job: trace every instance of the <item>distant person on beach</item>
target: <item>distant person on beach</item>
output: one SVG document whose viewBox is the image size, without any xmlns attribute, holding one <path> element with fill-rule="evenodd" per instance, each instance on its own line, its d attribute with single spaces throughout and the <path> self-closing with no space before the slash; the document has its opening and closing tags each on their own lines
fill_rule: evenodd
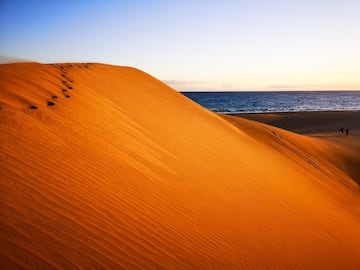
<svg viewBox="0 0 360 270">
<path fill-rule="evenodd" d="M 342 135 L 344 132 L 344 128 L 341 128 L 339 131 L 339 135 Z"/>
<path fill-rule="evenodd" d="M 349 129 L 346 129 L 345 132 L 346 136 L 349 136 Z"/>
</svg>

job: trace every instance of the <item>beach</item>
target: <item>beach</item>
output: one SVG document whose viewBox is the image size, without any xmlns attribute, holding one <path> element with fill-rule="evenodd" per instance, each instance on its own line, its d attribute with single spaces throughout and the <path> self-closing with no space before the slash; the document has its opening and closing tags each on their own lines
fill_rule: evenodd
<svg viewBox="0 0 360 270">
<path fill-rule="evenodd" d="M 235 115 L 243 118 L 260 122 L 288 130 L 300 134 L 307 135 L 313 137 L 317 137 L 322 139 L 347 148 L 354 151 L 358 156 L 360 152 L 360 111 L 315 111 L 313 112 L 293 112 L 285 113 L 241 114 L 237 114 Z M 348 135 L 346 135 L 346 129 L 348 129 Z M 339 131 L 343 128 L 343 132 Z"/>
<path fill-rule="evenodd" d="M 350 137 L 356 138 L 360 136 L 360 111 L 315 111 L 311 112 L 299 112 L 277 113 L 246 113 L 233 115 L 240 117 L 265 123 L 298 133 L 313 136 L 329 137 L 334 136 L 339 137 L 339 135 L 345 135 L 345 131 L 343 134 L 339 134 L 339 130 L 342 128 L 350 130 Z"/>
<path fill-rule="evenodd" d="M 0 65 L 0 195 L 1 199 L 0 216 L 0 264 L 3 269 L 297 269 L 360 269 L 359 125 L 359 112 L 292 113 L 232 116 L 216 114 L 202 107 L 145 72 L 134 68 L 91 63 L 64 63 L 54 64 L 19 63 Z M 349 136 L 336 134 L 341 127 L 350 129 Z"/>
<path fill-rule="evenodd" d="M 299 112 L 259 113 L 246 113 L 222 116 L 230 121 L 236 121 L 237 117 L 254 121 L 266 124 L 290 131 L 299 134 L 315 138 L 327 143 L 335 151 L 332 155 L 339 157 L 339 163 L 351 173 L 356 182 L 360 184 L 360 111 L 315 111 L 311 112 Z M 345 133 L 348 128 L 348 134 Z"/>
</svg>

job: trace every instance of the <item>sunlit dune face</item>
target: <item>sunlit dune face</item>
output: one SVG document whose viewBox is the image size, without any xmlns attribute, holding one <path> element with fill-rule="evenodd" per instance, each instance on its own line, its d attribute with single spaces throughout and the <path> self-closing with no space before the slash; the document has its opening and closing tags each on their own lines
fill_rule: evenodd
<svg viewBox="0 0 360 270">
<path fill-rule="evenodd" d="M 97 64 L 68 63 L 51 65 L 31 64 L 0 65 L 0 117 L 1 233 L 0 255 L 3 268 L 40 268 L 165 269 L 284 269 L 288 268 L 341 269 L 355 269 L 360 267 L 360 228 L 359 199 L 356 182 L 337 162 L 332 146 L 323 141 L 243 119 L 223 118 L 202 108 L 151 76 L 136 69 Z"/>
</svg>

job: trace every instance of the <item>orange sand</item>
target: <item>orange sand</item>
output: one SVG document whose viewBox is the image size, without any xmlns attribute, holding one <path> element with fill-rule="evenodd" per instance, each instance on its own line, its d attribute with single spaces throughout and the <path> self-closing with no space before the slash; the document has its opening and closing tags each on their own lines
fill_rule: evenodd
<svg viewBox="0 0 360 270">
<path fill-rule="evenodd" d="M 236 115 L 246 119 L 253 120 L 286 129 L 298 133 L 317 138 L 330 145 L 328 157 L 332 159 L 332 163 L 335 164 L 350 175 L 357 183 L 360 183 L 360 111 L 330 111 L 324 112 L 302 112 L 280 113 L 268 113 L 240 114 Z M 338 133 L 341 127 L 351 130 L 348 137 L 345 132 L 342 134 Z M 237 121 L 235 117 L 225 116 L 233 121 Z"/>
<path fill-rule="evenodd" d="M 0 264 L 2 269 L 26 268 L 31 269 L 73 269 L 77 268 L 140 269 L 353 269 L 360 268 L 360 207 L 359 186 L 343 167 L 339 166 L 336 151 L 330 143 L 317 138 L 307 137 L 244 119 L 223 118 L 202 108 L 152 77 L 136 69 L 96 64 L 62 64 L 66 73 L 64 78 L 59 65 L 23 64 L 0 65 L 0 125 L 1 225 Z M 53 107 L 46 106 L 52 95 L 58 96 Z M 30 105 L 38 106 L 36 110 L 29 109 Z M 61 88 L 70 96 L 66 99 Z"/>
</svg>

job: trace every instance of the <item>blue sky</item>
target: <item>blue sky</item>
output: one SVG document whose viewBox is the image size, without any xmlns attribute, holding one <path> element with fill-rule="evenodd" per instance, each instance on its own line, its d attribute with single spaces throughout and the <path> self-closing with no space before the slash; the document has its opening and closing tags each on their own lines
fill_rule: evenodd
<svg viewBox="0 0 360 270">
<path fill-rule="evenodd" d="M 128 1 L 64 0 L 60 1 L 44 0 L 0 0 L 0 55 L 48 63 L 70 61 L 98 62 L 137 67 L 168 83 L 179 90 L 315 90 L 360 89 L 360 0 L 290 0 L 186 1 L 142 1 L 138 0 Z"/>
</svg>

